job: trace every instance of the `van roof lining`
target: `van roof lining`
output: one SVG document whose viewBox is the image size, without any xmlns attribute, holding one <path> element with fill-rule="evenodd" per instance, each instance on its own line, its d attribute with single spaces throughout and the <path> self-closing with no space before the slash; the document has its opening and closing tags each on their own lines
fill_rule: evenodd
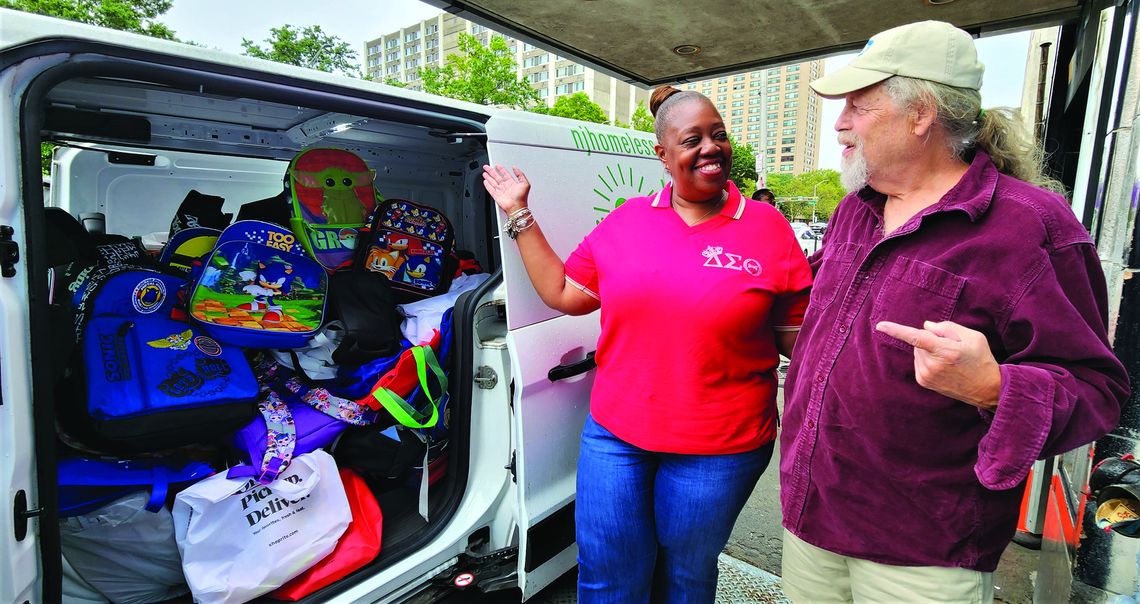
<svg viewBox="0 0 1140 604">
<path fill-rule="evenodd" d="M 420 99 L 394 96 L 377 86 L 375 91 L 334 83 L 229 67 L 222 69 L 213 64 L 128 49 L 105 48 L 105 55 L 88 49 L 41 73 L 29 88 L 25 106 L 41 108 L 32 115 L 53 107 L 96 111 L 109 115 L 126 115 L 144 118 L 151 121 L 152 143 L 171 149 L 265 156 L 265 146 L 271 147 L 268 157 L 276 157 L 282 150 L 298 150 L 300 145 L 286 136 L 286 130 L 328 113 L 345 113 L 367 118 L 374 128 L 382 124 L 386 131 L 413 137 L 418 141 L 439 140 L 426 134 L 433 129 L 454 132 L 482 131 L 489 115 Z M 169 134 L 182 125 L 193 126 L 198 134 L 214 126 L 228 131 L 238 148 L 212 135 L 213 141 L 171 140 L 168 145 L 156 139 L 164 127 Z M 466 144 L 433 151 L 438 155 L 468 155 L 475 150 Z M 74 139 L 98 142 L 142 143 L 121 138 L 89 135 Z M 27 124 L 45 132 L 48 138 L 70 140 L 64 133 L 41 128 L 42 121 Z M 327 138 L 328 144 L 337 144 L 338 138 Z"/>
<path fill-rule="evenodd" d="M 328 113 L 342 113 L 355 115 L 362 119 L 377 120 L 438 130 L 469 131 L 478 126 L 470 121 L 440 114 L 430 115 L 425 112 L 393 104 L 369 103 L 368 110 L 347 111 L 339 107 L 315 109 L 296 102 L 288 103 L 277 100 L 265 100 L 256 94 L 260 88 L 257 83 L 252 84 L 252 89 L 229 94 L 219 94 L 204 87 L 198 90 L 188 90 L 159 83 L 123 80 L 118 78 L 82 78 L 63 82 L 52 90 L 48 98 L 49 104 L 103 111 L 201 119 L 202 115 L 209 115 L 211 120 L 260 128 L 284 131 Z"/>
<path fill-rule="evenodd" d="M 224 94 L 186 89 L 156 82 L 100 77 L 67 79 L 51 89 L 45 114 L 45 130 L 58 139 L 147 144 L 182 150 L 232 148 L 224 153 L 238 153 L 232 149 L 241 148 L 252 155 L 283 158 L 304 147 L 319 144 L 349 147 L 356 145 L 402 147 L 430 148 L 435 155 L 468 155 L 471 151 L 467 144 L 457 146 L 455 138 L 441 138 L 433 133 L 482 131 L 481 125 L 439 114 L 432 115 L 406 107 L 374 102 L 347 114 L 342 107 L 315 109 L 297 104 L 256 98 L 259 87 Z"/>
</svg>

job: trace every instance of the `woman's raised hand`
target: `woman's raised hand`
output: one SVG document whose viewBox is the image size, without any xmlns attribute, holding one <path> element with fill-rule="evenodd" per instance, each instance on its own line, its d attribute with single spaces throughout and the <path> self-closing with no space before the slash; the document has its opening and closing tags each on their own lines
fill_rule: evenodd
<svg viewBox="0 0 1140 604">
<path fill-rule="evenodd" d="M 500 208 L 508 214 L 527 206 L 530 184 L 523 172 L 517 168 L 513 168 L 514 177 L 501 165 L 485 165 L 483 177 L 485 187 Z"/>
</svg>

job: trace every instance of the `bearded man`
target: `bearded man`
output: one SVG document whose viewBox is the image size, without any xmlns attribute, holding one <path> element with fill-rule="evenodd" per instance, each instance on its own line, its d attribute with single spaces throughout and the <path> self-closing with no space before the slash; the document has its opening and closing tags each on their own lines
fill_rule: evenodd
<svg viewBox="0 0 1140 604">
<path fill-rule="evenodd" d="M 1042 175 L 1040 155 L 1016 129 L 1008 111 L 981 110 L 982 70 L 970 35 L 946 23 L 922 21 L 876 34 L 850 65 L 811 84 L 817 94 L 846 101 L 836 126 L 843 149 L 843 182 L 851 190 L 830 221 L 823 247 L 810 259 L 815 281 L 786 384 L 780 472 L 784 532 L 783 581 L 785 592 L 796 602 L 942 601 L 991 603 L 993 590 L 992 572 L 1014 532 L 1024 485 L 1033 461 L 1086 444 L 1113 429 L 1129 392 L 1128 376 L 1108 344 L 1105 282 L 1093 243 L 1052 180 Z"/>
</svg>

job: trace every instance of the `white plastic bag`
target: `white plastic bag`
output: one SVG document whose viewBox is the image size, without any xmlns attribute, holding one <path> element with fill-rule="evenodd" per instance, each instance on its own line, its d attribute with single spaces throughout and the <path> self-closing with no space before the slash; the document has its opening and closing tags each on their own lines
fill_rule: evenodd
<svg viewBox="0 0 1140 604">
<path fill-rule="evenodd" d="M 344 324 L 339 321 L 328 321 L 317 335 L 313 337 L 305 347 L 296 349 L 270 350 L 270 353 L 279 364 L 300 373 L 312 380 L 323 380 L 337 378 L 339 366 L 333 359 L 333 354 L 344 338 Z M 295 366 L 295 359 L 302 366 L 300 371 Z"/>
<path fill-rule="evenodd" d="M 184 594 L 188 591 L 182 573 L 170 512 L 164 508 L 155 513 L 145 509 L 150 497 L 150 492 L 141 491 L 127 495 L 91 512 L 60 520 L 61 548 L 65 563 L 84 581 L 111 601 L 121 604 L 140 604 L 164 601 Z M 72 580 L 65 571 L 65 586 L 71 591 L 84 585 Z M 74 598 L 80 600 L 81 590 Z"/>
<path fill-rule="evenodd" d="M 252 478 L 227 479 L 225 474 L 219 474 L 195 484 L 178 495 L 173 510 L 176 540 L 182 557 L 182 567 L 195 601 L 203 604 L 244 602 L 273 590 L 317 563 L 331 552 L 351 521 L 349 504 L 333 458 L 322 449 L 294 458 L 288 468 L 273 483 L 262 485 Z"/>
<path fill-rule="evenodd" d="M 81 577 L 71 564 L 65 554 L 61 557 L 62 569 L 62 604 L 107 604 L 108 599 L 95 589 Z"/>
</svg>

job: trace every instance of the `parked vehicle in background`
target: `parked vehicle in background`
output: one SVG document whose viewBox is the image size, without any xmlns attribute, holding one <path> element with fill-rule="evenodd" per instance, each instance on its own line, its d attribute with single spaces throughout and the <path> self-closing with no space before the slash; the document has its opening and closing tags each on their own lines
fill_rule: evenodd
<svg viewBox="0 0 1140 604">
<path fill-rule="evenodd" d="M 807 256 L 813 254 L 819 247 L 822 236 L 816 233 L 808 224 L 802 223 L 791 223 L 800 247 Z"/>
<path fill-rule="evenodd" d="M 824 222 L 812 222 L 807 225 L 815 232 L 817 236 L 821 239 L 826 232 L 828 226 L 828 222 Z"/>
</svg>

